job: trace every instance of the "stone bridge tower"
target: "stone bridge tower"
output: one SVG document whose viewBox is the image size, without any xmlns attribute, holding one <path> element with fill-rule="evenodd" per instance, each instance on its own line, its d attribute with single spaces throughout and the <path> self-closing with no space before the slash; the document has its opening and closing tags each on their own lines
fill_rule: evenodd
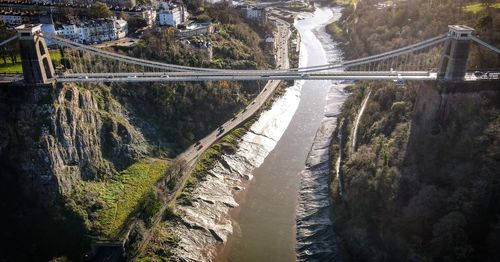
<svg viewBox="0 0 500 262">
<path fill-rule="evenodd" d="M 471 41 L 473 29 L 469 27 L 461 25 L 449 25 L 449 40 L 445 43 L 445 47 L 441 59 L 439 67 L 439 78 L 450 81 L 463 81 L 467 68 L 467 64 Z"/>
<path fill-rule="evenodd" d="M 28 84 L 45 84 L 50 82 L 55 75 L 55 73 L 48 49 L 43 38 L 37 35 L 41 30 L 41 24 L 36 25 L 23 25 L 16 27 L 17 32 L 18 32 L 23 72 L 24 82 Z"/>
</svg>

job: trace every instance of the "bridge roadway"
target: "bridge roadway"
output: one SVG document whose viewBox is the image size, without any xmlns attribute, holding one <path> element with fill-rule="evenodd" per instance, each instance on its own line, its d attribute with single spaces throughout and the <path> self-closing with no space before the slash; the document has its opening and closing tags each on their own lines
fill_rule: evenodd
<svg viewBox="0 0 500 262">
<path fill-rule="evenodd" d="M 67 74 L 56 76 L 56 82 L 161 82 L 196 81 L 217 81 L 221 80 L 242 81 L 251 81 L 262 80 L 266 81 L 273 80 L 395 80 L 437 80 L 437 73 L 429 71 L 381 71 L 377 72 L 371 71 L 355 71 L 308 73 L 293 72 L 269 71 L 265 73 L 241 72 L 236 72 L 219 71 L 217 72 L 160 72 L 154 73 L 150 72 L 140 73 L 100 73 L 78 74 Z"/>
</svg>

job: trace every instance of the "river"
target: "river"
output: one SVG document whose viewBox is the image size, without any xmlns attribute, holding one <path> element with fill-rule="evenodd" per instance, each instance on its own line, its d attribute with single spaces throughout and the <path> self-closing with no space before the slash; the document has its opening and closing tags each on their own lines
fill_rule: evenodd
<svg viewBox="0 0 500 262">
<path fill-rule="evenodd" d="M 328 180 L 328 146 L 335 123 L 335 115 L 345 97 L 340 84 L 329 81 L 297 81 L 293 87 L 288 88 L 284 95 L 274 103 L 270 110 L 263 112 L 240 142 L 236 153 L 224 156 L 207 175 L 206 179 L 195 186 L 189 193 L 189 201 L 177 208 L 183 220 L 175 226 L 174 231 L 181 239 L 174 253 L 182 260 L 203 261 L 280 261 L 313 260 L 336 257 L 336 249 L 329 215 Z M 296 22 L 296 27 L 301 35 L 300 66 L 312 66 L 340 60 L 340 53 L 323 28 L 329 22 L 340 17 L 340 8 L 317 8 L 315 12 Z"/>
</svg>

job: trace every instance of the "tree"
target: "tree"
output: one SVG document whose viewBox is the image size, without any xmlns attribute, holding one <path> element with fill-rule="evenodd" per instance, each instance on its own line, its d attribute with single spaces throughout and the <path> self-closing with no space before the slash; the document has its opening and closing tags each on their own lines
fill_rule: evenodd
<svg viewBox="0 0 500 262">
<path fill-rule="evenodd" d="M 128 22 L 129 32 L 135 32 L 136 30 L 147 26 L 147 23 L 145 19 L 138 17 L 130 17 L 127 22 Z"/>
<path fill-rule="evenodd" d="M 464 229 L 466 225 L 466 218 L 460 212 L 454 211 L 441 218 L 433 227 L 433 237 L 431 243 L 435 253 L 436 257 L 451 261 L 465 261 L 472 250 L 471 246 L 468 244 L 467 235 Z"/>
<path fill-rule="evenodd" d="M 98 2 L 94 4 L 93 4 L 88 11 L 88 13 L 89 17 L 94 18 L 104 18 L 111 17 L 113 14 L 106 4 Z"/>
</svg>

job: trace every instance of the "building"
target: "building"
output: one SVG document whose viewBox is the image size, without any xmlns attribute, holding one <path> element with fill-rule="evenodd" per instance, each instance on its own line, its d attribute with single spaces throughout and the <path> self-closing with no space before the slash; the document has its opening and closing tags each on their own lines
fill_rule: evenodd
<svg viewBox="0 0 500 262">
<path fill-rule="evenodd" d="M 188 20 L 189 14 L 186 9 L 183 5 L 170 5 L 166 2 L 162 2 L 162 7 L 160 11 L 158 13 L 158 24 L 161 26 L 169 26 L 176 27 L 181 24 L 183 24 Z"/>
<path fill-rule="evenodd" d="M 193 39 L 190 41 L 191 40 L 186 40 L 184 44 L 184 48 L 191 50 L 200 54 L 203 59 L 206 60 L 211 61 L 213 57 L 213 51 L 212 44 L 209 42 L 201 40 L 197 40 Z"/>
<path fill-rule="evenodd" d="M 187 29 L 179 30 L 179 36 L 182 38 L 187 38 L 195 36 L 207 35 L 213 33 L 214 29 L 212 24 L 210 22 L 206 23 L 194 23 L 194 22 L 189 24 L 186 28 Z"/>
<path fill-rule="evenodd" d="M 128 22 L 122 19 L 116 19 L 115 22 L 116 35 L 117 39 L 125 38 L 128 33 Z"/>
<path fill-rule="evenodd" d="M 246 6 L 241 8 L 242 14 L 246 19 L 260 22 L 264 22 L 267 21 L 267 12 L 265 8 L 261 7 L 258 7 Z"/>
<path fill-rule="evenodd" d="M 9 26 L 14 26 L 22 24 L 28 24 L 34 22 L 36 19 L 37 14 L 36 14 L 32 12 L 27 12 L 17 11 L 19 12 L 10 11 L 0 10 L 0 21 Z"/>
<path fill-rule="evenodd" d="M 76 42 L 88 44 L 99 43 L 119 39 L 125 37 L 128 33 L 128 25 L 126 21 L 121 19 L 117 19 L 113 17 L 113 18 L 91 20 L 81 23 L 77 23 L 58 25 L 55 30 L 56 34 Z"/>
<path fill-rule="evenodd" d="M 8 0 L 0 0 L 0 8 L 3 8 L 14 11 L 33 12 L 42 12 L 54 15 L 63 14 L 69 10 L 76 13 L 77 15 L 81 17 L 85 16 L 93 1 L 83 1 L 86 3 L 77 4 L 72 1 L 62 0 L 53 1 L 51 0 L 34 2 L 30 1 L 22 1 L 18 0 L 14 1 Z M 147 25 L 150 26 L 154 24 L 156 20 L 156 10 L 150 8 L 136 7 L 130 8 L 115 6 L 109 6 L 114 15 L 118 16 L 122 13 L 129 17 L 137 17 L 145 20 Z"/>
<path fill-rule="evenodd" d="M 128 8 L 116 6 L 113 7 L 110 7 L 110 10 L 113 12 L 115 16 L 118 16 L 123 13 L 124 14 L 130 18 L 133 17 L 143 19 L 145 20 L 148 26 L 152 26 L 155 22 L 157 17 L 157 11 L 151 8 L 134 7 L 136 8 Z"/>
<path fill-rule="evenodd" d="M 158 12 L 158 25 L 164 25 L 176 27 L 181 24 L 185 23 L 189 17 L 187 10 L 182 3 L 174 3 L 167 1 L 163 0 L 161 3 L 160 9 Z"/>
</svg>

